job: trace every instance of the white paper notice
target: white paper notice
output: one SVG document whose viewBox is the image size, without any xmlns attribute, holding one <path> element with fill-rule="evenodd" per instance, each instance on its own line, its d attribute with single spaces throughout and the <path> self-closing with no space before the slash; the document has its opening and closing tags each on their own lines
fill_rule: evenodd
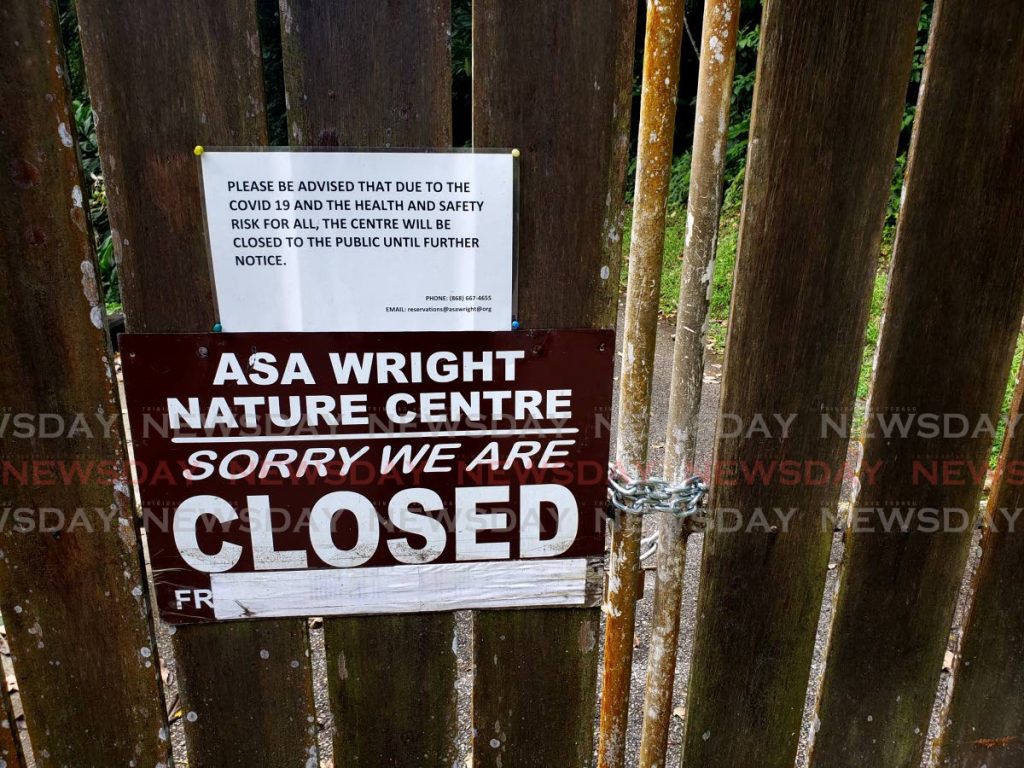
<svg viewBox="0 0 1024 768">
<path fill-rule="evenodd" d="M 512 317 L 514 217 L 514 157 L 509 153 L 421 152 L 323 152 L 283 151 L 243 152 L 206 150 L 201 156 L 207 222 L 220 322 L 224 331 L 399 331 L 508 330 Z"/>
</svg>

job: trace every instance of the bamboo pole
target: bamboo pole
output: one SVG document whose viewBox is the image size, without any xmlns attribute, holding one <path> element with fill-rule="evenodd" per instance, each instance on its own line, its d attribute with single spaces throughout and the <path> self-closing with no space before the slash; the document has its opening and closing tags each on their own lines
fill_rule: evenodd
<svg viewBox="0 0 1024 768">
<path fill-rule="evenodd" d="M 672 483 L 683 482 L 694 469 L 704 364 L 704 341 L 717 243 L 740 4 L 740 0 L 705 0 L 687 220 L 687 227 L 677 321 L 664 466 L 665 479 Z M 653 626 L 646 681 L 644 715 L 639 768 L 658 768 L 664 765 L 672 705 L 688 527 L 688 522 L 676 514 L 663 513 L 660 518 L 657 574 L 654 598 Z"/>
<path fill-rule="evenodd" d="M 635 192 L 628 279 L 616 453 L 616 467 L 633 479 L 647 477 L 650 402 L 665 224 L 665 209 L 670 173 L 685 0 L 658 0 L 648 3 Z M 621 514 L 611 524 L 612 537 L 607 594 L 604 669 L 598 756 L 598 768 L 622 768 L 624 758 L 632 662 L 636 602 L 639 596 L 638 568 L 642 521 L 637 515 Z"/>
</svg>

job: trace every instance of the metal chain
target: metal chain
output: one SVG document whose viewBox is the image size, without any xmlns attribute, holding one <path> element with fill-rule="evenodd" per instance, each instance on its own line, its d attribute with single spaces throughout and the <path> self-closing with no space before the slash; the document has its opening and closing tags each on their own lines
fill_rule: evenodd
<svg viewBox="0 0 1024 768">
<path fill-rule="evenodd" d="M 608 474 L 609 490 L 608 495 L 611 505 L 618 511 L 626 514 L 641 515 L 664 513 L 674 514 L 686 518 L 697 517 L 702 502 L 708 491 L 708 486 L 698 477 L 694 476 L 679 484 L 673 484 L 662 478 L 652 477 L 641 480 L 633 480 L 615 467 L 610 465 Z"/>
</svg>

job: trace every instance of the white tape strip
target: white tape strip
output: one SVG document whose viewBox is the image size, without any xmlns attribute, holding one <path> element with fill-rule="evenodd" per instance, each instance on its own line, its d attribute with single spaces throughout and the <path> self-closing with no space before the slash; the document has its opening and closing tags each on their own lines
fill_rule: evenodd
<svg viewBox="0 0 1024 768">
<path fill-rule="evenodd" d="M 587 601 L 587 559 L 497 561 L 362 568 L 211 574 L 214 611 L 217 619 L 407 613 L 437 611 L 526 607 L 562 607 L 583 606 Z"/>
</svg>

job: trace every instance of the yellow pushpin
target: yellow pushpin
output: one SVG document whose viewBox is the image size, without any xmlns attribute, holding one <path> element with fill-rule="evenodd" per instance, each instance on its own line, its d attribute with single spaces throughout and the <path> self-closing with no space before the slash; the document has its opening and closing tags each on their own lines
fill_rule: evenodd
<svg viewBox="0 0 1024 768">
<path fill-rule="evenodd" d="M 200 157 L 205 151 L 203 145 L 198 145 L 194 148 L 193 152 L 196 157 Z"/>
<path fill-rule="evenodd" d="M 517 158 L 520 156 L 520 150 L 516 148 L 513 148 L 511 152 L 512 157 Z"/>
</svg>

